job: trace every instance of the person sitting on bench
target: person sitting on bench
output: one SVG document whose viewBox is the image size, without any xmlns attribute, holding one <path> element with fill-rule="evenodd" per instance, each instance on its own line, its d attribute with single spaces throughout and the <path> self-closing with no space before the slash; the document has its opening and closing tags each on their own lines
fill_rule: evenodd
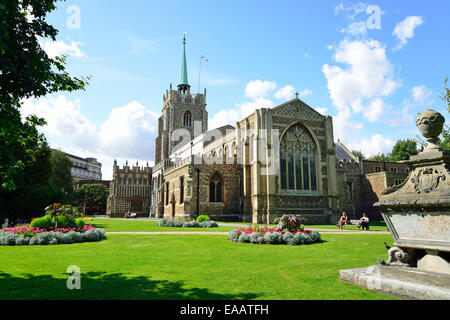
<svg viewBox="0 0 450 320">
<path fill-rule="evenodd" d="M 337 225 L 338 225 L 339 229 L 342 230 L 344 224 L 348 224 L 349 223 L 348 218 L 345 212 L 343 212 L 341 217 Z"/>
<path fill-rule="evenodd" d="M 364 228 L 367 232 L 369 229 L 369 218 L 368 218 L 366 213 L 363 213 L 363 215 L 359 222 L 358 226 L 359 227 L 357 228 L 362 227 L 362 230 L 364 230 Z"/>
<path fill-rule="evenodd" d="M 131 216 L 131 212 L 129 209 L 126 213 L 125 211 L 124 218 L 129 218 Z"/>
</svg>

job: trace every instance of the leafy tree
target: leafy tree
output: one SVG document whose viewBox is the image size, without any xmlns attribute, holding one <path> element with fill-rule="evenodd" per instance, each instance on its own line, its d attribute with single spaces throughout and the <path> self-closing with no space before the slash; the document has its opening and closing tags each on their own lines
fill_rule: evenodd
<svg viewBox="0 0 450 320">
<path fill-rule="evenodd" d="M 44 208 L 51 203 L 64 201 L 65 195 L 60 191 L 52 187 L 49 182 L 51 174 L 51 166 L 50 157 L 51 151 L 45 140 L 38 144 L 27 152 L 28 158 L 23 170 L 18 173 L 15 179 L 16 188 L 13 190 L 8 190 L 4 188 L 0 188 L 0 218 L 9 218 L 11 221 L 17 219 L 27 219 L 44 215 Z"/>
<path fill-rule="evenodd" d="M 355 156 L 361 159 L 362 160 L 366 159 L 365 155 L 361 152 L 363 151 L 358 150 L 354 150 L 353 149 L 352 154 Z"/>
<path fill-rule="evenodd" d="M 444 124 L 443 131 L 441 135 L 442 137 L 443 138 L 439 137 L 438 145 L 439 145 L 446 151 L 450 151 L 450 127 L 446 124 Z M 444 81 L 444 92 L 439 96 L 443 101 L 447 103 L 447 104 L 446 108 L 450 116 L 450 90 L 447 86 L 448 79 L 447 77 Z"/>
<path fill-rule="evenodd" d="M 403 160 L 409 160 L 410 156 L 419 154 L 418 153 L 417 147 L 417 143 L 418 142 L 413 139 L 408 139 L 404 140 L 398 140 L 395 144 L 392 150 L 391 157 L 391 161 L 395 162 Z"/>
<path fill-rule="evenodd" d="M 89 78 L 72 78 L 65 70 L 66 57 L 49 58 L 39 43 L 39 39 L 49 38 L 55 42 L 58 31 L 46 22 L 46 15 L 55 9 L 57 0 L 15 0 L 15 1 L 0 1 L 0 144 L 0 189 L 13 190 L 17 188 L 17 180 L 27 164 L 30 162 L 29 155 L 31 149 L 45 140 L 44 136 L 38 133 L 36 128 L 45 124 L 45 120 L 32 115 L 27 117 L 24 122 L 21 118 L 20 109 L 23 99 L 36 98 L 59 91 L 70 91 L 84 89 Z"/>
<path fill-rule="evenodd" d="M 109 188 L 102 184 L 83 184 L 77 192 L 77 197 L 79 201 L 84 207 L 84 214 L 86 209 L 86 205 L 89 203 L 94 205 L 98 207 L 105 206 L 109 195 Z"/>
<path fill-rule="evenodd" d="M 390 162 L 391 160 L 391 154 L 389 154 L 379 153 L 369 158 L 369 160 L 377 161 Z"/>
<path fill-rule="evenodd" d="M 69 198 L 73 195 L 73 180 L 71 172 L 72 165 L 72 161 L 62 152 L 58 150 L 52 150 L 50 155 L 51 173 L 49 181 L 51 186 L 52 186 L 57 190 L 59 190 Z"/>
</svg>

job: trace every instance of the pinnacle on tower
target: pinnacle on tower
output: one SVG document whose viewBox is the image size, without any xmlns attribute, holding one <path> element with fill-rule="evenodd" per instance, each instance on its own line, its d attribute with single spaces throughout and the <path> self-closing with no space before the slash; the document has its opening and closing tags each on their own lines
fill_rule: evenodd
<svg viewBox="0 0 450 320">
<path fill-rule="evenodd" d="M 183 53 L 182 62 L 181 77 L 181 81 L 179 85 L 178 84 L 178 89 L 180 93 L 185 93 L 187 90 L 189 93 L 190 84 L 189 86 L 188 79 L 187 67 L 186 58 L 186 51 L 185 47 L 186 43 L 186 37 L 185 39 L 186 32 L 184 33 L 183 42 Z"/>
</svg>

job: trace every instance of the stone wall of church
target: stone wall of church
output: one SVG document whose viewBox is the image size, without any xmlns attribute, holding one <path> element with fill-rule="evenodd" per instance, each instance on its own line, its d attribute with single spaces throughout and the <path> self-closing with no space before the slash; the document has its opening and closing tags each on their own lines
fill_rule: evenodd
<svg viewBox="0 0 450 320">
<path fill-rule="evenodd" d="M 207 215 L 214 220 L 224 221 L 228 220 L 237 221 L 241 220 L 240 211 L 241 202 L 239 177 L 241 170 L 241 166 L 237 164 L 205 164 L 197 165 L 185 164 L 176 166 L 165 171 L 164 178 L 164 218 L 181 218 L 185 217 L 196 218 L 197 214 L 202 215 Z M 223 183 L 223 195 L 222 202 L 209 202 L 209 186 L 211 179 L 214 174 L 218 174 L 221 178 Z M 180 204 L 180 177 L 183 177 L 184 183 L 184 201 Z M 199 186 L 198 191 L 199 198 L 197 211 L 197 181 L 199 175 Z M 200 169 L 199 173 L 196 169 Z"/>
</svg>

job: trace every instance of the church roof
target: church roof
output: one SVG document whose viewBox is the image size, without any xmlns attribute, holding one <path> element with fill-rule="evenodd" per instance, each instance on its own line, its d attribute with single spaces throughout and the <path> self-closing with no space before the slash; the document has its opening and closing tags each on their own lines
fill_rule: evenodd
<svg viewBox="0 0 450 320">
<path fill-rule="evenodd" d="M 342 160 L 343 159 L 349 161 L 354 160 L 355 162 L 359 162 L 357 157 L 350 152 L 345 145 L 343 145 L 338 139 L 338 142 L 336 144 L 336 157 L 338 160 Z"/>
</svg>

